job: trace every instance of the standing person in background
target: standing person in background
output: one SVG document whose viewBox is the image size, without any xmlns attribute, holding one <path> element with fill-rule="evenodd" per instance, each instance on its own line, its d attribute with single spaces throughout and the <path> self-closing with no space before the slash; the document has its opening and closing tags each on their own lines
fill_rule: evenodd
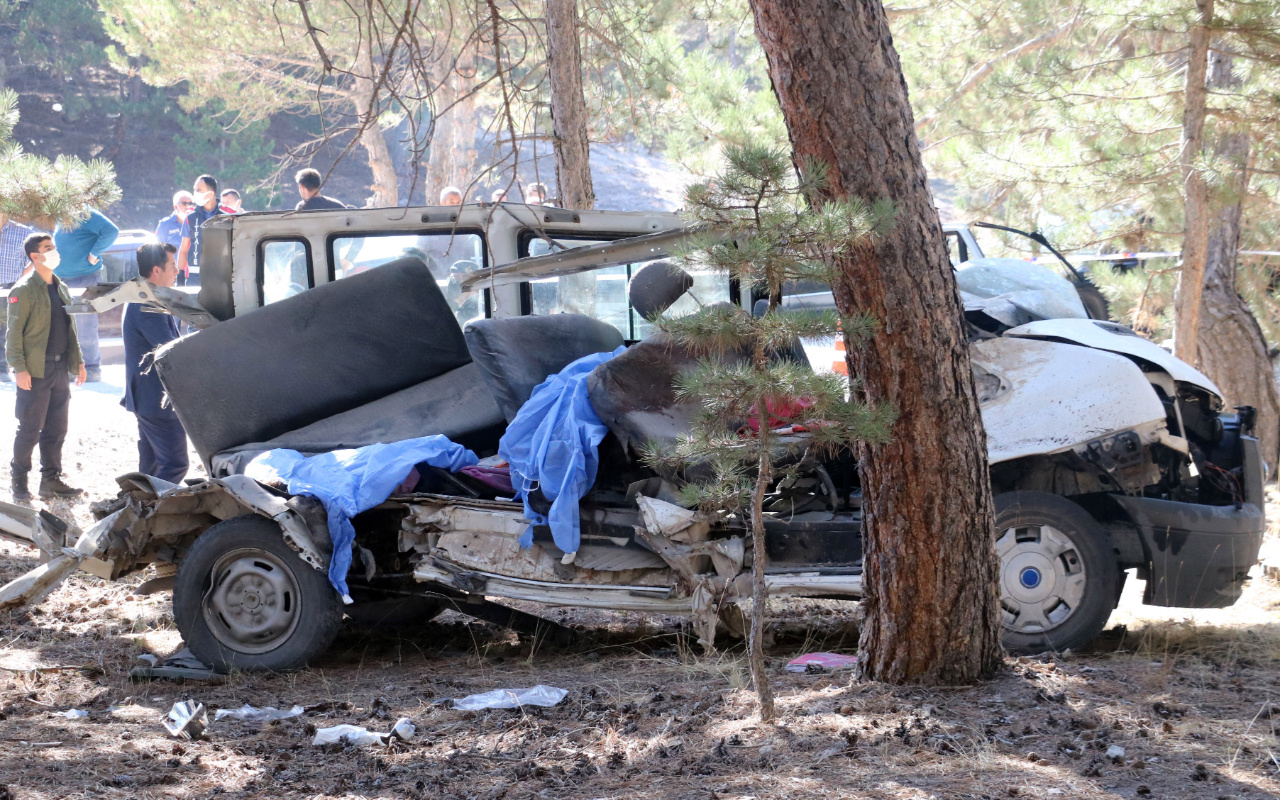
<svg viewBox="0 0 1280 800">
<path fill-rule="evenodd" d="M 530 184 L 525 191 L 526 198 L 526 202 L 531 205 L 541 205 L 548 204 L 548 192 L 545 184 L 539 182 Z"/>
<path fill-rule="evenodd" d="M 194 207 L 195 203 L 190 192 L 182 190 L 173 195 L 173 213 L 161 219 L 158 224 L 155 233 L 156 238 L 162 243 L 171 244 L 176 248 L 181 245 L 183 223 Z"/>
<path fill-rule="evenodd" d="M 305 168 L 296 173 L 295 178 L 301 199 L 296 206 L 296 210 L 307 210 L 344 209 L 349 207 L 334 198 L 321 195 L 322 177 L 318 170 L 311 168 Z"/>
<path fill-rule="evenodd" d="M 463 204 L 463 195 L 461 190 L 455 186 L 447 186 L 441 190 L 440 199 L 440 205 L 445 206 L 458 206 Z"/>
<path fill-rule="evenodd" d="M 130 303 L 125 308 L 122 327 L 126 362 L 126 386 L 121 405 L 136 415 L 138 424 L 139 472 L 179 485 L 190 467 L 185 430 L 173 409 L 164 405 L 164 391 L 157 372 L 151 367 L 155 349 L 179 337 L 178 320 L 166 313 L 152 310 L 142 304 Z M 173 287 L 178 274 L 172 245 L 152 243 L 141 246 L 137 252 L 138 274 L 155 287 Z"/>
<path fill-rule="evenodd" d="M 196 206 L 184 222 L 181 234 L 182 238 L 178 251 L 177 264 L 179 272 L 178 285 L 185 285 L 191 281 L 191 273 L 194 268 L 198 273 L 200 254 L 202 224 L 213 217 L 222 214 L 219 204 L 217 180 L 207 173 L 196 179 L 193 191 Z"/>
<path fill-rule="evenodd" d="M 58 224 L 53 235 L 53 241 L 61 261 L 55 273 L 68 288 L 87 288 L 98 284 L 103 263 L 101 257 L 116 240 L 119 234 L 118 226 L 97 210 L 91 211 L 87 220 L 67 229 Z M 101 360 L 97 314 L 77 314 L 75 320 L 79 343 L 79 350 L 82 354 L 89 382 L 101 382 Z"/>
<path fill-rule="evenodd" d="M 236 190 L 232 189 L 228 189 L 222 192 L 220 200 L 220 208 L 224 214 L 235 215 L 243 212 L 241 194 Z"/>
<path fill-rule="evenodd" d="M 0 213 L 0 287 L 8 291 L 22 276 L 25 268 L 29 263 L 23 248 L 26 237 L 34 233 L 34 229 L 11 220 L 7 215 Z M 12 382 L 7 363 L 0 362 L 0 382 Z M 4 348 L 6 327 L 0 314 L 0 350 Z"/>
<path fill-rule="evenodd" d="M 11 464 L 12 489 L 14 500 L 29 501 L 28 479 L 34 447 L 39 443 L 41 458 L 41 478 L 39 493 L 42 498 L 69 497 L 83 493 L 62 481 L 62 449 L 67 430 L 70 396 L 69 375 L 75 373 L 77 386 L 85 383 L 86 375 L 75 329 L 65 309 L 72 301 L 69 291 L 54 271 L 61 262 L 53 237 L 45 233 L 32 233 L 24 242 L 24 251 L 33 269 L 15 284 L 8 297 L 6 357 L 17 384 L 16 413 L 18 421 Z"/>
</svg>

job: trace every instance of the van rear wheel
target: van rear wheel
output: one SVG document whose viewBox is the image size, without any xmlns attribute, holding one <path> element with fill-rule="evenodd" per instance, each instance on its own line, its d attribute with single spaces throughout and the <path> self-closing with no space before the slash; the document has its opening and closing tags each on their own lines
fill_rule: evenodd
<svg viewBox="0 0 1280 800">
<path fill-rule="evenodd" d="M 258 515 L 247 515 L 219 522 L 198 537 L 180 564 L 173 596 L 175 621 L 188 647 L 199 660 L 222 671 L 239 670 L 289 671 L 299 669 L 327 649 L 337 634 L 342 618 L 341 602 L 325 575 L 305 563 L 285 542 L 278 524 Z"/>
<path fill-rule="evenodd" d="M 1059 496 L 1041 492 L 1015 491 L 995 497 L 997 549 L 999 555 L 1003 642 L 1006 649 L 1015 653 L 1033 653 L 1082 649 L 1101 633 L 1115 604 L 1119 589 L 1119 570 L 1105 531 L 1079 505 Z"/>
</svg>

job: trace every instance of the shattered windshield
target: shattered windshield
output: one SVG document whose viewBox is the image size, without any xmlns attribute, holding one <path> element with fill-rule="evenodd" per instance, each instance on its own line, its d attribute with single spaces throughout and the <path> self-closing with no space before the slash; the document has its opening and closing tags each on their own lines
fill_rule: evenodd
<svg viewBox="0 0 1280 800">
<path fill-rule="evenodd" d="M 1022 260 L 1002 258 L 978 258 L 956 266 L 956 277 L 966 311 L 980 311 L 1004 324 L 1012 327 L 1036 320 L 1065 319 L 1088 319 L 1087 314 L 1075 288 L 1070 281 L 1047 268 Z"/>
</svg>

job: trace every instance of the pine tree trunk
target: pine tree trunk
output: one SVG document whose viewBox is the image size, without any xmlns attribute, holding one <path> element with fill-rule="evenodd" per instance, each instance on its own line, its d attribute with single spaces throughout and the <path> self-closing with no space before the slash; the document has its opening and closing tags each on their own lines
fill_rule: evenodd
<svg viewBox="0 0 1280 800">
<path fill-rule="evenodd" d="M 589 163 L 588 114 L 583 87 L 583 71 L 578 31 L 577 0 L 546 0 L 547 54 L 548 70 L 551 87 L 551 112 L 559 202 L 562 207 L 584 210 L 594 209 L 595 199 Z"/>
<path fill-rule="evenodd" d="M 1203 294 L 1198 335 L 1199 365 L 1224 393 L 1227 407 L 1249 405 L 1258 409 L 1258 433 L 1265 459 L 1275 464 L 1280 443 L 1280 397 L 1268 357 L 1266 341 L 1259 325 L 1236 287 L 1242 201 L 1248 185 L 1249 133 L 1242 131 L 1223 133 L 1214 145 L 1216 155 L 1239 167 L 1221 189 L 1223 196 L 1210 220 Z M 1211 58 L 1208 86 L 1215 89 L 1238 89 L 1240 82 L 1233 74 L 1233 57 L 1215 51 Z"/>
<path fill-rule="evenodd" d="M 860 641 L 860 670 L 864 677 L 894 682 L 966 683 L 992 675 L 1002 660 L 993 515 L 985 444 L 959 299 L 936 209 L 928 189 L 905 84 L 881 0 L 752 0 L 753 15 L 798 164 L 811 157 L 832 168 L 828 196 L 891 200 L 899 214 L 891 232 L 844 260 L 844 280 L 834 287 L 840 312 L 869 312 L 880 324 L 868 345 L 847 347 L 851 374 L 863 376 L 867 400 L 894 405 L 900 411 L 887 445 L 860 447 L 860 472 L 863 484 L 864 606 L 866 614 Z"/>
<path fill-rule="evenodd" d="M 426 193 L 428 205 L 439 204 L 441 190 L 449 185 L 462 189 L 464 197 L 470 194 L 469 185 L 473 177 L 471 173 L 476 159 L 475 135 L 476 131 L 475 98 L 470 85 L 475 69 L 475 52 L 473 46 L 467 46 L 459 55 L 456 64 L 444 60 L 438 65 L 437 88 L 433 103 L 437 115 L 430 145 Z"/>
<path fill-rule="evenodd" d="M 546 0 L 546 18 L 548 71 L 551 88 L 551 115 L 558 191 L 556 196 L 561 207 L 583 210 L 594 210 L 595 198 L 589 162 L 588 114 L 583 87 L 583 72 L 578 29 L 577 0 Z M 585 273 L 559 278 L 557 290 L 558 305 L 561 311 L 595 316 L 596 275 Z"/>
<path fill-rule="evenodd" d="M 359 140 L 367 155 L 373 178 L 371 202 L 374 207 L 394 207 L 398 205 L 398 187 L 395 165 L 378 120 L 364 118 L 371 108 L 377 113 L 377 105 L 374 101 L 374 68 L 366 50 L 362 51 L 357 74 L 353 76 L 355 105 L 362 125 Z"/>
<path fill-rule="evenodd" d="M 1191 364 L 1197 363 L 1197 339 L 1200 326 L 1201 300 L 1206 267 L 1210 222 L 1210 194 L 1208 185 L 1195 166 L 1203 150 L 1203 131 L 1207 105 L 1206 79 L 1210 36 L 1209 25 L 1212 19 L 1214 0 L 1196 0 L 1198 20 L 1190 31 L 1180 158 L 1184 195 L 1184 235 L 1178 284 L 1175 296 L 1174 352 L 1177 357 Z"/>
</svg>

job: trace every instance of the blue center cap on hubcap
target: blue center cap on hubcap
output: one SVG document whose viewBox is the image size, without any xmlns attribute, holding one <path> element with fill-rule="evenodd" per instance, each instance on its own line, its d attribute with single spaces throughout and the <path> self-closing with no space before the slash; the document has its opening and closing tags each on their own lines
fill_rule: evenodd
<svg viewBox="0 0 1280 800">
<path fill-rule="evenodd" d="M 1020 582 L 1026 588 L 1034 588 L 1040 584 L 1041 580 L 1041 574 L 1036 568 L 1025 568 L 1020 575 Z"/>
</svg>

